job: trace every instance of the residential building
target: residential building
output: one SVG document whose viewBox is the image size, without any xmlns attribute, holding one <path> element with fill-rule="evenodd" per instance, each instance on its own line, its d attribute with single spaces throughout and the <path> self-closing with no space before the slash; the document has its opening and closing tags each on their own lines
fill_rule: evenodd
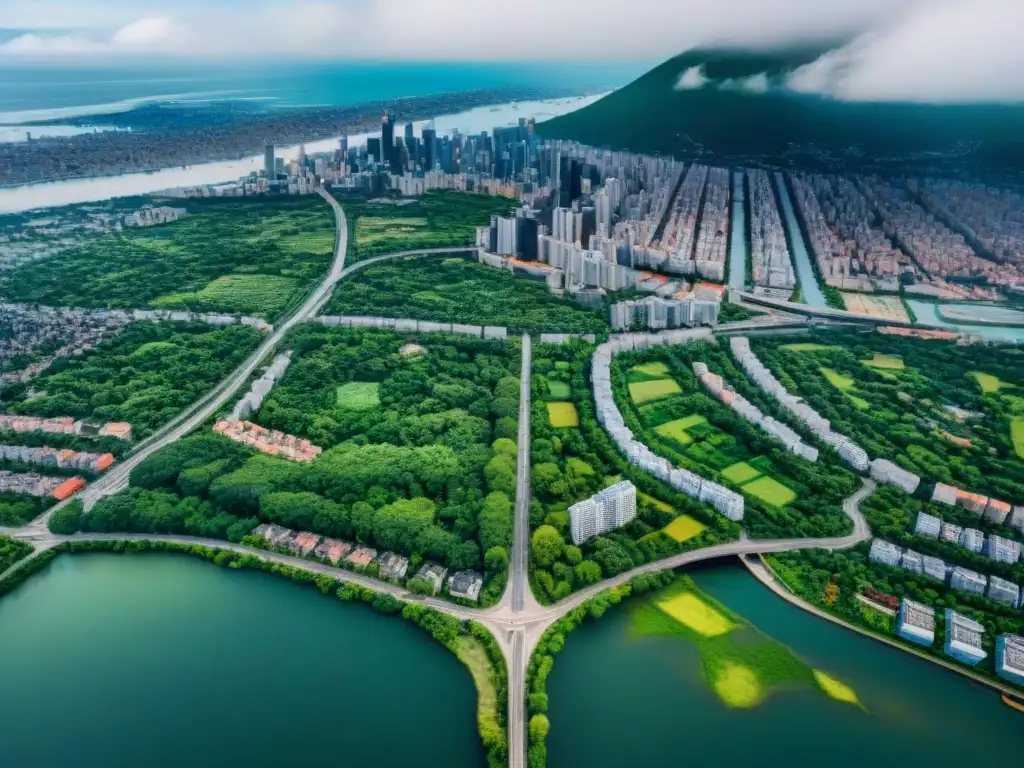
<svg viewBox="0 0 1024 768">
<path fill-rule="evenodd" d="M 1024 534 L 1024 506 L 1014 506 L 1010 515 L 1006 524 Z"/>
<path fill-rule="evenodd" d="M 882 458 L 877 458 L 870 464 L 870 476 L 878 482 L 896 485 L 911 495 L 915 492 L 920 482 L 919 476 L 900 467 L 892 462 Z"/>
<path fill-rule="evenodd" d="M 984 594 L 987 583 L 987 577 L 965 568 L 959 566 L 955 566 L 952 571 L 950 577 L 950 585 L 952 589 L 978 595 Z"/>
<path fill-rule="evenodd" d="M 945 581 L 948 569 L 944 561 L 938 558 L 930 556 L 923 556 L 922 561 L 923 573 L 930 577 L 941 581 Z"/>
<path fill-rule="evenodd" d="M 990 535 L 985 546 L 985 552 L 988 557 L 994 561 L 1003 563 L 1014 564 L 1020 559 L 1021 551 L 1021 545 L 1019 542 L 1001 537 L 996 535 Z"/>
<path fill-rule="evenodd" d="M 349 553 L 345 560 L 352 565 L 358 568 L 363 569 L 372 563 L 377 558 L 377 550 L 367 547 L 357 547 Z"/>
<path fill-rule="evenodd" d="M 959 545 L 963 529 L 959 526 L 952 523 L 943 522 L 941 527 L 940 538 L 942 542 L 957 544 Z"/>
<path fill-rule="evenodd" d="M 945 504 L 952 507 L 956 504 L 958 496 L 958 489 L 952 486 L 941 483 L 937 483 L 930 498 L 934 502 Z"/>
<path fill-rule="evenodd" d="M 935 610 L 929 606 L 904 598 L 901 602 L 899 611 L 897 632 L 900 637 L 926 647 L 933 646 L 935 634 Z"/>
<path fill-rule="evenodd" d="M 980 553 L 983 549 L 985 545 L 985 535 L 979 530 L 971 528 L 965 528 L 960 537 L 960 545 L 974 553 Z"/>
<path fill-rule="evenodd" d="M 1000 602 L 1005 603 L 1015 608 L 1020 604 L 1020 589 L 1017 585 L 994 575 L 989 577 L 989 584 L 987 596 L 991 599 Z"/>
<path fill-rule="evenodd" d="M 453 597 L 465 599 L 474 602 L 478 600 L 480 590 L 482 586 L 483 582 L 481 575 L 473 571 L 460 571 L 453 574 L 448 581 L 449 594 Z"/>
<path fill-rule="evenodd" d="M 945 612 L 946 624 L 946 634 L 945 653 L 958 661 L 972 666 L 983 660 L 988 655 L 982 648 L 982 637 L 985 629 L 978 623 L 947 608 Z"/>
<path fill-rule="evenodd" d="M 316 556 L 328 560 L 331 564 L 335 566 L 352 550 L 354 545 L 348 542 L 331 539 L 324 539 L 316 548 L 314 552 Z"/>
<path fill-rule="evenodd" d="M 622 481 L 605 489 L 588 499 L 573 505 L 569 508 L 571 534 L 574 544 L 578 544 L 597 535 L 623 526 L 636 517 L 636 487 L 629 481 Z"/>
<path fill-rule="evenodd" d="M 995 667 L 997 675 L 1019 686 L 1024 686 L 1024 637 L 1018 635 L 1004 634 L 997 637 L 995 652 Z"/>
<path fill-rule="evenodd" d="M 937 517 L 921 511 L 918 514 L 914 530 L 915 534 L 933 539 L 938 539 L 941 529 L 942 521 Z"/>
<path fill-rule="evenodd" d="M 984 514 L 987 519 L 998 524 L 1004 524 L 1011 513 L 1011 505 L 1006 502 L 991 498 L 990 497 Z"/>
<path fill-rule="evenodd" d="M 876 537 L 872 542 L 869 554 L 869 561 L 895 567 L 900 563 L 901 551 L 899 547 L 891 543 Z"/>
<path fill-rule="evenodd" d="M 900 563 L 901 568 L 908 571 L 919 574 L 923 572 L 923 560 L 921 554 L 909 549 L 902 553 Z"/>
<path fill-rule="evenodd" d="M 222 420 L 216 423 L 213 430 L 236 442 L 246 444 L 265 454 L 301 462 L 311 461 L 322 453 L 322 448 L 314 445 L 308 440 L 285 434 L 277 430 L 270 430 L 248 421 Z"/>
<path fill-rule="evenodd" d="M 435 563 L 424 563 L 415 575 L 415 578 L 422 579 L 431 584 L 435 595 L 441 590 L 447 573 L 447 569 L 440 565 Z"/>
<path fill-rule="evenodd" d="M 378 560 L 379 572 L 379 576 L 384 579 L 397 582 L 405 578 L 408 568 L 409 562 L 407 558 L 392 552 L 385 552 L 379 556 Z"/>
<path fill-rule="evenodd" d="M 310 554 L 316 547 L 322 538 L 318 535 L 310 532 L 299 532 L 295 537 L 291 544 L 290 548 L 297 554 L 304 557 Z"/>
</svg>

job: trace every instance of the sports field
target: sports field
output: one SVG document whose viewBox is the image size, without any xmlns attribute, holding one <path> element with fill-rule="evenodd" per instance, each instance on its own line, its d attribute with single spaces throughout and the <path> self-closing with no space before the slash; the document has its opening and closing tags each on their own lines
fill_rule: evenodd
<svg viewBox="0 0 1024 768">
<path fill-rule="evenodd" d="M 681 389 L 673 379 L 656 379 L 644 381 L 633 382 L 628 385 L 631 398 L 637 405 L 680 393 Z"/>
<path fill-rule="evenodd" d="M 574 404 L 565 402 L 550 402 L 546 404 L 551 425 L 556 428 L 575 428 L 579 426 L 579 419 L 577 411 Z"/>
<path fill-rule="evenodd" d="M 375 382 L 350 382 L 336 388 L 336 402 L 339 407 L 356 410 L 361 410 L 375 407 L 380 404 L 379 395 L 379 384 Z"/>
<path fill-rule="evenodd" d="M 561 381 L 547 380 L 548 391 L 551 398 L 555 400 L 568 400 L 571 395 L 571 388 L 569 384 Z"/>
<path fill-rule="evenodd" d="M 664 533 L 676 541 L 681 543 L 695 537 L 706 530 L 706 526 L 695 519 L 684 514 L 676 518 L 663 529 Z"/>
<path fill-rule="evenodd" d="M 722 471 L 722 475 L 728 480 L 737 484 L 742 484 L 760 476 L 762 473 L 745 462 L 739 462 L 728 467 Z"/>
<path fill-rule="evenodd" d="M 789 488 L 770 477 L 764 476 L 741 486 L 744 491 L 760 499 L 766 503 L 778 507 L 782 507 L 796 499 L 796 494 Z"/>
<path fill-rule="evenodd" d="M 694 414 L 689 416 L 674 420 L 658 426 L 655 430 L 657 434 L 675 440 L 684 445 L 690 444 L 694 439 L 685 431 L 700 424 L 707 423 L 705 417 Z"/>
<path fill-rule="evenodd" d="M 657 604 L 659 609 L 680 623 L 702 636 L 708 638 L 725 634 L 735 628 L 735 624 L 713 607 L 692 592 L 683 592 Z"/>
</svg>

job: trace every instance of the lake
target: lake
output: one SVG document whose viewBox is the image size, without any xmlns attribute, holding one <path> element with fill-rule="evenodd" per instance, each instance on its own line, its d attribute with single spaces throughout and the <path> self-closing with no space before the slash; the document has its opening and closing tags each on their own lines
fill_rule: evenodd
<svg viewBox="0 0 1024 768">
<path fill-rule="evenodd" d="M 9 767 L 266 766 L 309 765 L 478 767 L 487 765 L 476 727 L 476 692 L 468 670 L 450 652 L 413 624 L 324 596 L 314 590 L 268 574 L 234 571 L 182 556 L 91 554 L 62 557 L 0 602 L 0 764 Z"/>
<path fill-rule="evenodd" d="M 773 692 L 766 701 L 749 710 L 726 709 L 703 680 L 696 646 L 675 637 L 631 637 L 629 603 L 609 611 L 600 621 L 587 623 L 569 636 L 548 680 L 551 729 L 547 742 L 549 768 L 610 767 L 784 765 L 794 768 L 930 765 L 956 766 L 976 763 L 1018 765 L 1024 760 L 1023 716 L 1002 705 L 997 695 L 950 672 L 813 617 L 775 596 L 738 565 L 728 564 L 691 572 L 699 587 L 811 664 L 854 688 L 867 711 L 828 698 L 818 691 L 803 688 Z"/>
</svg>

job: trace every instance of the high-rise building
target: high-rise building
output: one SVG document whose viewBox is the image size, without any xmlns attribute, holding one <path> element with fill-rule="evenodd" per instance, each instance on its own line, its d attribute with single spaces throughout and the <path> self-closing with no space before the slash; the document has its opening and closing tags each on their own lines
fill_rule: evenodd
<svg viewBox="0 0 1024 768">
<path fill-rule="evenodd" d="M 394 122 L 392 117 L 386 110 L 382 118 L 381 145 L 381 162 L 387 164 L 393 164 L 395 152 L 394 131 Z"/>
<path fill-rule="evenodd" d="M 375 162 L 382 162 L 382 148 L 381 139 L 374 137 L 367 138 L 367 155 Z"/>
<path fill-rule="evenodd" d="M 901 552 L 900 548 L 893 544 L 879 538 L 875 538 L 872 543 L 869 553 L 869 561 L 890 566 L 897 566 L 900 560 Z"/>
<path fill-rule="evenodd" d="M 1005 634 L 997 637 L 996 648 L 995 667 L 997 675 L 1018 685 L 1024 685 L 1024 636 Z"/>
<path fill-rule="evenodd" d="M 636 487 L 629 481 L 621 481 L 605 489 L 588 499 L 573 505 L 569 509 L 571 534 L 575 545 L 597 535 L 623 526 L 636 517 Z"/>
<path fill-rule="evenodd" d="M 901 601 L 898 622 L 898 634 L 905 639 L 923 646 L 930 647 L 934 642 L 935 618 L 935 610 L 929 606 L 905 598 Z"/>
<path fill-rule="evenodd" d="M 339 148 L 342 156 L 345 157 L 348 155 L 349 146 L 348 137 L 347 133 L 343 133 L 339 140 Z"/>
<path fill-rule="evenodd" d="M 429 127 L 424 128 L 422 132 L 423 152 L 424 161 L 423 166 L 426 171 L 434 170 L 438 161 L 438 150 L 436 130 L 431 122 Z"/>
<path fill-rule="evenodd" d="M 982 647 L 983 626 L 978 623 L 947 608 L 945 613 L 946 619 L 946 634 L 945 653 L 955 659 L 969 665 L 975 665 L 988 655 Z"/>
<path fill-rule="evenodd" d="M 264 151 L 264 168 L 265 174 L 268 179 L 273 180 L 276 178 L 275 151 L 274 145 L 270 143 L 266 143 Z"/>
</svg>

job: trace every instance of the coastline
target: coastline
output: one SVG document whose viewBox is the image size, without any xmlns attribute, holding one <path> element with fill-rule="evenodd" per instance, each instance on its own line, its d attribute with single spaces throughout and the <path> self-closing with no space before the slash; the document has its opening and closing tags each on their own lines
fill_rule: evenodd
<svg viewBox="0 0 1024 768">
<path fill-rule="evenodd" d="M 777 577 L 761 555 L 756 558 L 740 555 L 739 559 L 751 575 L 773 593 L 790 604 L 815 616 L 890 647 L 963 676 L 990 689 L 995 693 L 1008 695 L 1017 699 L 1022 695 L 1020 690 L 992 679 L 976 674 L 970 670 L 916 650 L 883 635 L 848 622 L 817 607 L 791 592 Z"/>
</svg>

